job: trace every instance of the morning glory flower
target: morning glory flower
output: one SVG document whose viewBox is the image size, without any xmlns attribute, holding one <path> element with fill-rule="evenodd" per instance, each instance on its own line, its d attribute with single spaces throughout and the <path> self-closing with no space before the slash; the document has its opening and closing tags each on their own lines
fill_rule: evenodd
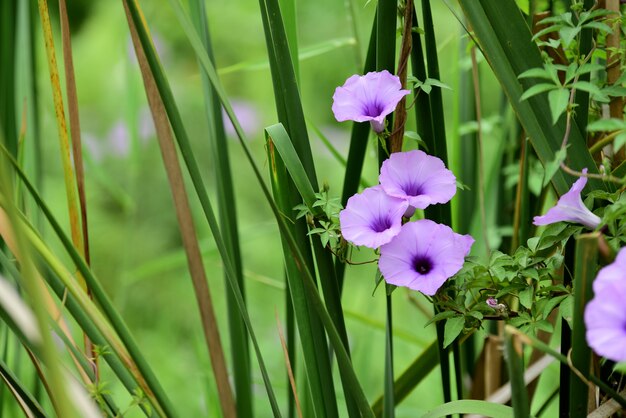
<svg viewBox="0 0 626 418">
<path fill-rule="evenodd" d="M 374 131 L 380 134 L 384 129 L 384 123 L 385 117 L 394 111 L 399 101 L 411 91 L 403 90 L 399 78 L 385 70 L 381 72 L 370 72 L 363 76 L 355 75 L 348 78 L 342 87 L 337 87 L 333 96 L 333 102 L 332 109 L 336 119 L 340 122 L 350 120 L 358 122 L 364 122 L 369 121 Z"/>
<path fill-rule="evenodd" d="M 362 193 L 352 196 L 348 201 L 345 209 L 340 212 L 339 216 L 342 235 L 346 240 L 356 245 L 362 245 L 375 249 L 382 245 L 387 243 L 400 232 L 402 217 L 408 206 L 408 202 L 387 195 L 379 185 L 365 189 Z"/>
<path fill-rule="evenodd" d="M 533 222 L 536 225 L 546 225 L 562 221 L 579 223 L 591 229 L 595 229 L 600 224 L 601 219 L 590 211 L 582 202 L 581 193 L 587 182 L 587 177 L 580 177 L 572 186 L 568 192 L 561 196 L 556 205 L 550 209 L 544 216 L 535 216 Z M 584 174 L 588 173 L 586 168 L 581 171 Z"/>
<path fill-rule="evenodd" d="M 438 224 L 430 220 L 424 219 L 404 224 L 399 234 L 390 242 L 380 248 L 379 268 L 386 282 L 398 286 L 404 286 L 431 296 L 435 294 L 445 281 L 459 271 L 463 265 L 465 256 L 468 255 L 474 240 L 471 236 L 458 234 L 446 225 Z"/>
<path fill-rule="evenodd" d="M 597 354 L 617 362 L 626 361 L 626 309 L 624 309 L 624 302 L 626 298 L 626 277 L 622 276 L 622 280 L 617 281 L 611 280 L 601 287 L 594 297 L 586 306 L 584 317 L 586 329 L 586 338 L 589 345 Z"/>
<path fill-rule="evenodd" d="M 596 278 L 593 283 L 593 289 L 595 294 L 599 293 L 610 283 L 622 281 L 626 281 L 626 247 L 623 247 L 618 253 L 614 262 L 600 269 Z"/>
<path fill-rule="evenodd" d="M 382 164 L 379 180 L 381 185 L 387 194 L 407 200 L 411 208 L 423 209 L 432 204 L 449 202 L 456 192 L 456 179 L 453 173 L 446 168 L 442 160 L 419 150 L 394 153 Z"/>
</svg>

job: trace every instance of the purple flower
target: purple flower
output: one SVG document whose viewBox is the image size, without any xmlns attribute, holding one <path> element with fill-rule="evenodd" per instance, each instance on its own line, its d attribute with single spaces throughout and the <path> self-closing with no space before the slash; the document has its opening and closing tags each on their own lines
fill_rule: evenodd
<svg viewBox="0 0 626 418">
<path fill-rule="evenodd" d="M 626 281 L 622 275 L 622 280 L 605 283 L 586 306 L 584 317 L 586 329 L 586 338 L 589 345 L 597 354 L 617 362 L 626 361 L 626 310 L 624 306 L 626 299 Z"/>
<path fill-rule="evenodd" d="M 370 121 L 371 125 L 375 132 L 379 133 L 384 130 L 384 120 L 386 116 L 394 111 L 399 101 L 411 91 L 403 90 L 399 78 L 384 70 L 380 72 L 369 72 L 364 76 L 354 75 L 348 78 L 342 87 L 337 87 L 333 96 L 333 102 L 332 109 L 336 119 L 340 122 L 350 120 L 358 122 Z"/>
<path fill-rule="evenodd" d="M 574 183 L 568 192 L 561 196 L 556 205 L 550 209 L 544 216 L 535 216 L 533 222 L 536 225 L 545 225 L 563 221 L 579 223 L 591 229 L 595 229 L 600 223 L 601 219 L 590 211 L 583 203 L 581 197 L 581 193 L 587 182 L 587 177 L 581 177 Z M 588 173 L 586 168 L 581 171 L 584 174 Z"/>
<path fill-rule="evenodd" d="M 463 265 L 465 257 L 469 252 L 474 240 L 471 236 L 458 234 L 446 225 L 438 224 L 430 220 L 425 219 L 408 223 L 402 226 L 400 233 L 389 243 L 381 247 L 380 251 L 379 268 L 386 281 L 397 286 L 404 286 L 431 296 L 435 294 L 445 281 L 459 271 Z"/>
<path fill-rule="evenodd" d="M 596 278 L 593 283 L 593 289 L 595 294 L 601 293 L 607 285 L 614 282 L 626 281 L 626 247 L 623 247 L 618 253 L 614 262 L 600 269 Z"/>
<path fill-rule="evenodd" d="M 345 209 L 340 212 L 339 216 L 342 235 L 348 241 L 356 245 L 361 245 L 376 249 L 380 246 L 389 242 L 398 234 L 401 228 L 402 217 L 408 206 L 408 202 L 387 195 L 379 185 L 365 189 L 362 193 L 352 196 L 348 201 Z"/>
<path fill-rule="evenodd" d="M 456 178 L 450 170 L 446 169 L 442 160 L 436 157 L 428 155 L 422 151 L 415 150 L 406 152 L 392 153 L 389 159 L 383 162 L 379 179 L 382 186 L 386 193 L 392 196 L 407 200 L 412 208 L 424 209 L 431 204 L 448 202 L 456 192 Z"/>
</svg>

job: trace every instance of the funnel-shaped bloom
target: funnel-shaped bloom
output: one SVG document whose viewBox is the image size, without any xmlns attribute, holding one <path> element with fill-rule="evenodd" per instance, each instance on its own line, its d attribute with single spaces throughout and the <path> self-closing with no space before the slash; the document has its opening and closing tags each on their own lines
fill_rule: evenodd
<svg viewBox="0 0 626 418">
<path fill-rule="evenodd" d="M 342 235 L 346 240 L 356 245 L 361 245 L 376 249 L 380 246 L 387 243 L 398 234 L 401 228 L 402 217 L 409 204 L 401 199 L 388 196 L 379 185 L 365 189 L 362 193 L 352 196 L 348 201 L 345 209 L 340 212 L 340 224 Z"/>
<path fill-rule="evenodd" d="M 609 283 L 618 282 L 622 282 L 626 283 L 626 246 L 619 251 L 614 262 L 600 269 L 596 278 L 593 283 L 593 289 L 596 294 L 600 293 Z"/>
<path fill-rule="evenodd" d="M 434 295 L 446 280 L 458 272 L 463 265 L 465 257 L 469 252 L 474 240 L 471 236 L 458 234 L 446 225 L 438 224 L 430 220 L 426 219 L 408 223 L 402 226 L 400 233 L 389 243 L 381 247 L 380 251 L 379 268 L 386 282 L 399 286 L 404 286 L 421 292 L 427 295 Z"/>
<path fill-rule="evenodd" d="M 542 216 L 535 216 L 533 222 L 536 225 L 545 225 L 563 221 L 582 224 L 590 229 L 594 229 L 600 224 L 601 219 L 590 211 L 583 203 L 581 197 L 581 193 L 587 182 L 587 177 L 581 177 L 574 183 L 569 191 L 560 197 L 556 205 L 548 210 L 546 214 Z M 586 168 L 581 171 L 584 174 L 588 173 Z"/>
<path fill-rule="evenodd" d="M 358 122 L 364 122 L 369 121 L 375 132 L 379 133 L 384 130 L 384 120 L 386 116 L 394 111 L 399 101 L 411 91 L 403 90 L 399 78 L 384 70 L 380 72 L 370 72 L 363 76 L 354 75 L 347 79 L 343 86 L 337 87 L 333 96 L 333 102 L 332 109 L 336 119 L 340 122 L 350 120 Z"/>
<path fill-rule="evenodd" d="M 418 150 L 394 153 L 388 159 L 383 162 L 379 179 L 382 186 L 386 193 L 392 196 L 407 200 L 412 208 L 423 209 L 432 204 L 449 202 L 456 192 L 456 178 L 450 170 L 446 169 L 442 160 Z"/>
<path fill-rule="evenodd" d="M 626 310 L 624 306 L 626 299 L 626 281 L 623 275 L 622 280 L 616 281 L 612 280 L 601 287 L 594 297 L 586 306 L 584 317 L 586 329 L 586 338 L 589 345 L 597 354 L 617 362 L 626 361 Z"/>
</svg>

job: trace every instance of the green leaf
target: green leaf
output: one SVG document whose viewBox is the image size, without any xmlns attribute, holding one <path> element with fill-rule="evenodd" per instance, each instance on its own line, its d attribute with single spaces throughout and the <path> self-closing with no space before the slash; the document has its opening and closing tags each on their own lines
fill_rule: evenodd
<svg viewBox="0 0 626 418">
<path fill-rule="evenodd" d="M 446 84 L 437 79 L 431 78 L 427 78 L 424 83 L 429 85 L 434 86 L 445 89 L 452 90 L 452 88 Z"/>
<path fill-rule="evenodd" d="M 527 133 L 539 159 L 544 165 L 553 160 L 555 152 L 560 148 L 565 127 L 565 119 L 560 119 L 555 126 L 552 122 L 549 103 L 543 95 L 538 95 L 520 102 L 520 98 L 524 91 L 534 84 L 534 80 L 518 79 L 519 75 L 530 69 L 542 67 L 544 63 L 542 56 L 536 44 L 531 41 L 532 36 L 525 19 L 513 1 L 467 0 L 458 0 L 464 13 L 473 30 L 473 35 L 503 88 L 520 122 Z M 578 168 L 588 167 L 591 172 L 597 172 L 596 166 L 588 151 L 585 139 L 580 130 L 578 121 L 572 124 L 568 143 L 572 146 L 568 165 Z M 557 172 L 551 180 L 558 194 L 562 195 L 568 191 L 574 179 L 562 172 Z M 589 187 L 596 189 L 608 189 L 608 185 L 594 179 L 589 179 Z"/>
<path fill-rule="evenodd" d="M 448 346 L 460 335 L 464 328 L 465 320 L 464 316 L 459 316 L 447 319 L 446 321 L 444 331 L 444 337 L 443 348 L 446 348 Z"/>
<path fill-rule="evenodd" d="M 626 129 L 626 121 L 621 119 L 600 119 L 588 125 L 587 129 L 589 132 L 604 131 L 609 131 L 622 130 Z"/>
<path fill-rule="evenodd" d="M 519 293 L 518 297 L 519 297 L 520 304 L 528 309 L 532 308 L 533 300 L 533 296 L 534 288 L 531 286 L 527 286 L 525 289 L 520 292 Z"/>
<path fill-rule="evenodd" d="M 440 312 L 433 316 L 424 326 L 425 327 L 426 327 L 432 323 L 445 319 L 448 319 L 453 317 L 453 316 L 457 315 L 457 313 L 451 310 L 447 310 Z"/>
<path fill-rule="evenodd" d="M 534 85 L 524 92 L 520 98 L 520 101 L 522 101 L 541 93 L 560 87 L 553 84 L 544 83 L 540 83 Z"/>
<path fill-rule="evenodd" d="M 552 81 L 553 79 L 552 73 L 544 67 L 535 67 L 537 68 L 532 68 L 525 71 L 516 76 L 520 79 L 527 78 L 543 78 Z"/>
<path fill-rule="evenodd" d="M 560 306 L 560 311 L 561 315 L 566 321 L 570 325 L 570 329 L 572 326 L 573 308 L 574 302 L 574 298 L 572 295 L 568 295 L 562 302 Z"/>
<path fill-rule="evenodd" d="M 607 25 L 605 23 L 593 21 L 588 23 L 587 23 L 582 27 L 597 29 L 601 31 L 609 34 L 613 32 L 611 28 Z"/>
<path fill-rule="evenodd" d="M 312 213 L 316 215 L 321 213 L 322 211 L 316 203 L 317 201 L 316 194 L 302 163 L 298 155 L 288 134 L 283 125 L 279 123 L 266 128 L 265 127 L 266 139 L 273 143 L 280 155 L 286 167 L 300 194 Z"/>
<path fill-rule="evenodd" d="M 533 325 L 537 330 L 541 330 L 548 333 L 552 333 L 554 332 L 554 328 L 552 324 L 549 321 L 545 320 L 538 320 L 540 321 L 536 321 Z"/>
<path fill-rule="evenodd" d="M 562 89 L 553 90 L 548 93 L 548 100 L 550 108 L 552 119 L 552 123 L 556 124 L 559 119 L 565 112 L 567 108 L 570 94 L 570 90 L 561 88 Z"/>
<path fill-rule="evenodd" d="M 617 153 L 626 143 L 626 132 L 621 133 L 615 137 L 613 144 L 614 148 L 614 152 Z"/>
<path fill-rule="evenodd" d="M 565 300 L 568 296 L 569 295 L 560 295 L 562 296 L 557 296 L 549 299 L 547 303 L 544 306 L 542 312 L 542 317 L 547 318 L 554 309 Z"/>
<path fill-rule="evenodd" d="M 552 179 L 559 170 L 561 162 L 564 162 L 567 156 L 567 149 L 559 149 L 555 154 L 555 159 L 545 165 L 545 169 L 542 187 L 546 187 L 546 186 Z"/>
<path fill-rule="evenodd" d="M 562 27 L 559 31 L 559 34 L 563 42 L 563 46 L 567 49 L 570 45 L 574 39 L 579 33 L 581 29 L 580 27 L 572 27 L 564 26 L 566 27 Z"/>
<path fill-rule="evenodd" d="M 438 418 L 448 416 L 454 414 L 475 414 L 486 417 L 501 418 L 514 418 L 514 413 L 513 408 L 495 403 L 479 400 L 459 400 L 455 401 L 449 402 L 432 409 L 420 418 Z"/>
</svg>

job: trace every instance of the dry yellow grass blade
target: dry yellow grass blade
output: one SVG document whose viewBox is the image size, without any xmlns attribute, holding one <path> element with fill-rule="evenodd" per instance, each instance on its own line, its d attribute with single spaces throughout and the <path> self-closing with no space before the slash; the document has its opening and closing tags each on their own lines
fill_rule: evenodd
<svg viewBox="0 0 626 418">
<path fill-rule="evenodd" d="M 84 257 L 84 252 L 83 241 L 80 224 L 80 218 L 75 177 L 70 155 L 70 144 L 65 116 L 63 100 L 51 26 L 48 9 L 47 0 L 39 0 L 38 3 L 44 38 L 54 102 L 55 112 L 60 143 L 60 150 L 64 174 L 65 185 L 71 231 L 72 242 L 79 253 Z M 81 286 L 85 289 L 84 281 L 81 280 Z"/>
</svg>

